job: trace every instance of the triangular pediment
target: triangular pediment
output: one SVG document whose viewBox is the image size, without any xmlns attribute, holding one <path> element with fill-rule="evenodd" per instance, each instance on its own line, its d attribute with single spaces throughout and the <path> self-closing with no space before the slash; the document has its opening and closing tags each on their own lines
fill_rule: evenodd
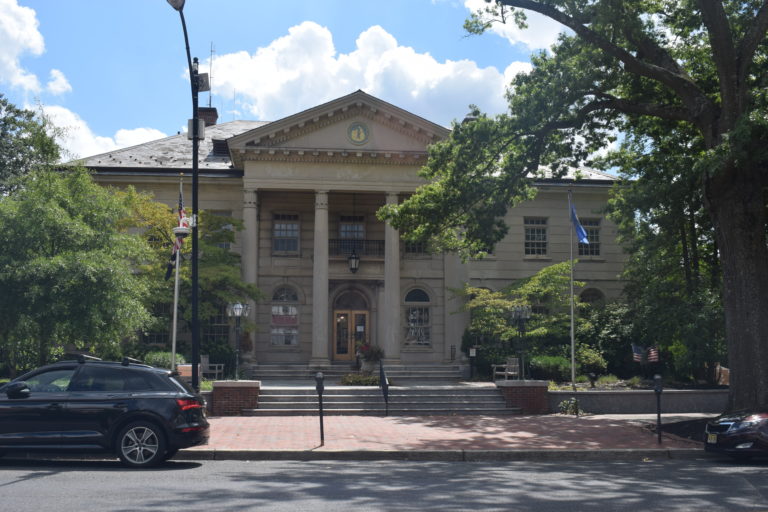
<svg viewBox="0 0 768 512">
<path fill-rule="evenodd" d="M 292 157 L 304 159 L 314 156 L 355 156 L 359 158 L 377 158 L 381 161 L 403 162 L 414 159 L 423 160 L 429 145 L 447 136 L 450 130 L 361 91 L 357 91 L 351 94 L 262 126 L 231 138 L 227 141 L 235 167 L 242 168 L 244 159 L 267 159 L 277 156 L 282 160 Z"/>
</svg>

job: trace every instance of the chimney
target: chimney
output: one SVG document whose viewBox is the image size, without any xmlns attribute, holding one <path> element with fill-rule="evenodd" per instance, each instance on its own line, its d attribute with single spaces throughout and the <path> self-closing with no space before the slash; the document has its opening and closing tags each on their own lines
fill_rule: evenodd
<svg viewBox="0 0 768 512">
<path fill-rule="evenodd" d="M 216 125 L 218 117 L 217 109 L 214 107 L 198 107 L 198 114 L 199 118 L 203 120 L 206 127 Z"/>
</svg>

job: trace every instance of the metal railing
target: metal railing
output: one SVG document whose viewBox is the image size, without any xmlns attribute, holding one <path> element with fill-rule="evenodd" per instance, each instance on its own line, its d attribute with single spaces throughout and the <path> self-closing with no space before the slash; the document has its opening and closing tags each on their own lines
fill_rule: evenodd
<svg viewBox="0 0 768 512">
<path fill-rule="evenodd" d="M 372 257 L 384 257 L 384 249 L 385 245 L 384 240 L 345 239 L 329 239 L 329 256 L 349 256 L 354 251 L 358 256 L 363 257 L 367 256 Z"/>
</svg>

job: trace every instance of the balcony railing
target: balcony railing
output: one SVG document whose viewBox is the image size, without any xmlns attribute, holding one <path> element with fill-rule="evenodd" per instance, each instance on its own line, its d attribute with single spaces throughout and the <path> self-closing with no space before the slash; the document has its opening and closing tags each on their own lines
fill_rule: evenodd
<svg viewBox="0 0 768 512">
<path fill-rule="evenodd" d="M 357 255 L 361 257 L 369 256 L 383 258 L 385 245 L 383 240 L 344 239 L 329 239 L 329 256 L 349 256 L 354 250 Z"/>
</svg>

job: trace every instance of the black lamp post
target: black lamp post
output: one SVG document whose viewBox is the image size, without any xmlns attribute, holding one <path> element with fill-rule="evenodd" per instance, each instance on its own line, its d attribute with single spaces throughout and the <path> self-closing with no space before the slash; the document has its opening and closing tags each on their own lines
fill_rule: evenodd
<svg viewBox="0 0 768 512">
<path fill-rule="evenodd" d="M 198 60 L 191 58 L 187 29 L 183 12 L 185 0 L 167 0 L 172 7 L 179 12 L 184 36 L 191 86 L 193 114 L 189 129 L 192 142 L 192 214 L 191 225 L 192 229 L 191 268 L 191 280 L 192 292 L 191 303 L 192 345 L 192 387 L 199 392 L 200 333 L 199 318 L 199 283 L 198 260 L 199 249 L 198 244 L 198 200 L 199 174 L 198 163 L 199 141 L 204 135 L 199 126 L 200 122 L 198 114 L 198 94 L 200 90 L 200 77 L 198 73 Z"/>
<path fill-rule="evenodd" d="M 236 321 L 236 325 L 235 330 L 236 334 L 235 357 L 236 355 L 235 364 L 235 380 L 239 380 L 239 366 L 241 342 L 241 317 L 247 317 L 250 309 L 249 304 L 235 303 L 227 305 L 227 313 L 230 318 L 234 317 Z"/>
<path fill-rule="evenodd" d="M 525 342 L 524 338 L 525 334 L 525 327 L 526 321 L 530 319 L 531 315 L 531 307 L 528 305 L 519 305 L 513 307 L 511 311 L 511 318 L 516 323 L 520 337 L 519 345 L 520 363 L 520 377 L 525 380 Z"/>
</svg>

